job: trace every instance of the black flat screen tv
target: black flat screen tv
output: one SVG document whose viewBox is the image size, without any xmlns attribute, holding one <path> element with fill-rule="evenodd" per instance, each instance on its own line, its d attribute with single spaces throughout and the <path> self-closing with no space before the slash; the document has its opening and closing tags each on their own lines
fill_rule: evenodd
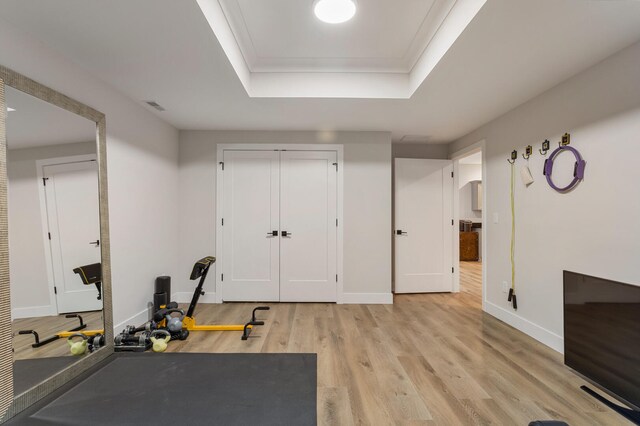
<svg viewBox="0 0 640 426">
<path fill-rule="evenodd" d="M 564 271 L 564 340 L 565 364 L 604 390 L 636 410 L 640 409 L 640 287 L 572 272 Z"/>
</svg>

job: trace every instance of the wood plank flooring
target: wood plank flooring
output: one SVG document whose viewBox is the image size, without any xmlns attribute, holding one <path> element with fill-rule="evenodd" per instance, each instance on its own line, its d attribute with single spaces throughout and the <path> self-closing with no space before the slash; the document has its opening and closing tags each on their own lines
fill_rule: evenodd
<svg viewBox="0 0 640 426">
<path fill-rule="evenodd" d="M 271 304 L 271 310 L 260 315 L 266 322 L 248 341 L 241 341 L 239 332 L 193 332 L 185 342 L 172 342 L 168 351 L 193 352 L 312 352 L 318 354 L 318 424 L 327 425 L 527 425 L 529 421 L 540 419 L 564 420 L 572 425 L 608 425 L 631 424 L 578 389 L 585 382 L 566 368 L 561 355 L 481 311 L 481 265 L 476 262 L 461 263 L 461 292 L 456 294 L 399 295 L 395 297 L 393 305 Z M 245 323 L 254 304 L 234 303 L 219 305 L 199 304 L 196 313 L 198 323 Z"/>
<path fill-rule="evenodd" d="M 65 315 L 53 316 L 17 319 L 12 321 L 14 360 L 63 356 L 67 355 L 72 356 L 69 352 L 69 347 L 65 339 L 61 339 L 50 343 L 39 348 L 32 348 L 31 346 L 34 342 L 34 335 L 18 335 L 19 330 L 33 329 L 39 334 L 41 341 L 57 332 L 63 331 L 78 326 L 79 322 L 76 318 L 70 319 L 65 318 Z M 84 321 L 87 325 L 87 329 L 103 329 L 102 311 L 80 313 Z"/>
</svg>

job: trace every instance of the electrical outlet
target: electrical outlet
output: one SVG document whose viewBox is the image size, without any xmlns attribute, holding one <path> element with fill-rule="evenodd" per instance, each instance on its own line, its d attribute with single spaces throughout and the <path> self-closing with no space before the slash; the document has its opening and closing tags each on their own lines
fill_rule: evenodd
<svg viewBox="0 0 640 426">
<path fill-rule="evenodd" d="M 493 222 L 494 224 L 498 224 L 499 222 L 499 215 L 498 213 L 494 213 L 493 216 Z"/>
<path fill-rule="evenodd" d="M 508 283 L 507 281 L 503 281 L 502 286 L 502 291 L 503 293 L 507 293 L 508 291 Z"/>
</svg>

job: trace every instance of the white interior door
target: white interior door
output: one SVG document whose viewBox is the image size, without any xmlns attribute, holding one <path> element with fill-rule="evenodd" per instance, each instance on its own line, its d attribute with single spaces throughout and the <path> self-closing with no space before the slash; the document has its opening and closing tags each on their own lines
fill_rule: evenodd
<svg viewBox="0 0 640 426">
<path fill-rule="evenodd" d="M 452 162 L 447 160 L 403 159 L 395 159 L 395 293 L 451 292 L 453 290 L 452 251 L 453 236 L 452 215 L 452 193 L 453 189 Z"/>
<path fill-rule="evenodd" d="M 279 181 L 279 151 L 228 151 L 224 150 L 223 205 L 223 234 L 222 297 L 224 301 L 279 301 L 279 296 Z"/>
<path fill-rule="evenodd" d="M 48 223 L 51 241 L 51 254 L 57 305 L 59 313 L 90 311 L 102 309 L 102 300 L 97 300 L 98 294 L 95 285 L 84 285 L 78 275 L 72 271 L 77 267 L 101 262 L 99 208 L 97 166 L 95 160 L 73 163 L 44 166 L 43 171 L 46 179 L 45 192 Z"/>
<path fill-rule="evenodd" d="M 325 151 L 282 151 L 281 156 L 281 203 L 280 275 L 280 300 L 292 302 L 335 302 L 337 298 L 337 280 L 336 276 L 337 254 L 337 152 Z"/>
</svg>

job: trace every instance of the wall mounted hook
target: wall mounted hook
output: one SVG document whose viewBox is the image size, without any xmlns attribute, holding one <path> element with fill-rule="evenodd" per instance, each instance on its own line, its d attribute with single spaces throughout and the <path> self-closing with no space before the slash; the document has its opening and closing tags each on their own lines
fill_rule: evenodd
<svg viewBox="0 0 640 426">
<path fill-rule="evenodd" d="M 546 156 L 548 152 L 550 149 L 550 142 L 549 140 L 545 140 L 542 144 L 542 149 L 539 149 L 540 154 L 544 156 Z"/>
<path fill-rule="evenodd" d="M 570 143 L 570 135 L 569 133 L 565 133 L 562 137 L 561 141 L 559 142 L 559 146 L 568 146 Z"/>
<path fill-rule="evenodd" d="M 528 145 L 525 150 L 525 153 L 521 156 L 526 160 L 528 160 L 532 154 L 533 153 L 533 149 L 531 145 Z"/>
<path fill-rule="evenodd" d="M 518 155 L 518 154 L 516 150 L 513 150 L 511 154 L 511 158 L 506 160 L 511 164 L 514 164 L 517 159 Z"/>
</svg>

